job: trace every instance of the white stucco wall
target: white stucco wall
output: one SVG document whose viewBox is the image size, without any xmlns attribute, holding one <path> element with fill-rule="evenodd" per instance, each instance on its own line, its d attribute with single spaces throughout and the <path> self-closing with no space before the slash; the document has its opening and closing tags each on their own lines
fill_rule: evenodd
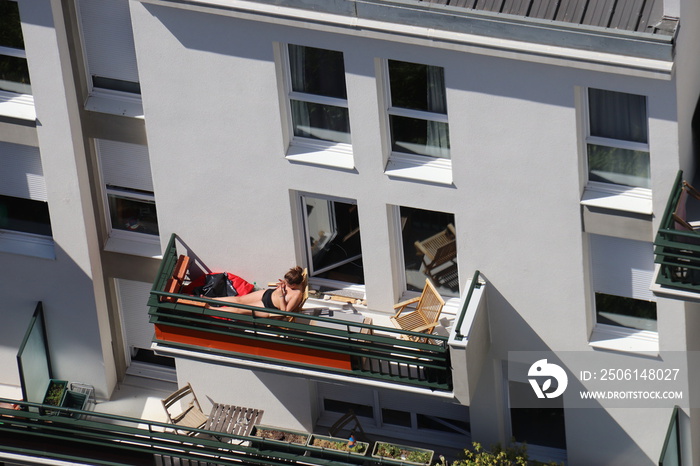
<svg viewBox="0 0 700 466">
<path fill-rule="evenodd" d="M 56 378 L 89 383 L 95 386 L 99 396 L 109 395 L 116 382 L 106 310 L 102 271 L 91 200 L 77 105 L 64 28 L 60 15 L 61 5 L 59 1 L 42 0 L 37 2 L 20 2 L 20 11 L 36 109 L 38 142 L 46 181 L 47 195 L 56 256 L 54 260 L 40 259 L 10 254 L 1 254 L 0 280 L 2 291 L 2 316 L 7 325 L 0 326 L 0 372 L 3 384 L 19 386 L 19 377 L 15 357 L 20 343 L 38 301 L 43 301 L 53 370 Z"/>
<path fill-rule="evenodd" d="M 679 166 L 674 81 L 639 78 L 424 47 L 231 18 L 132 2 L 131 7 L 161 232 L 176 232 L 210 268 L 228 270 L 262 283 L 273 279 L 303 254 L 294 213 L 295 192 L 317 193 L 357 200 L 360 218 L 364 265 L 368 307 L 390 311 L 399 291 L 395 283 L 402 272 L 387 246 L 394 232 L 387 206 L 399 205 L 454 213 L 458 236 L 460 272 L 464 278 L 478 268 L 489 282 L 489 307 L 494 359 L 505 359 L 509 350 L 590 351 L 585 288 L 586 265 L 579 201 L 582 192 L 580 108 L 576 108 L 576 93 L 587 86 L 647 95 L 654 186 L 668 186 Z M 285 155 L 274 48 L 278 41 L 344 51 L 355 170 L 342 170 L 289 162 Z M 452 187 L 390 178 L 383 173 L 381 96 L 376 77 L 376 60 L 385 58 L 427 63 L 445 67 L 454 182 Z M 611 423 L 629 441 L 625 453 L 633 464 L 653 463 L 660 447 L 649 439 L 649 424 L 665 431 L 667 413 L 647 412 L 643 424 L 632 414 L 568 410 L 571 464 L 585 464 L 591 458 L 588 440 L 580 438 L 582 426 Z M 480 380 L 495 389 L 480 391 L 474 401 L 492 409 L 472 409 L 472 417 L 502 410 L 501 390 L 490 368 Z M 660 342 L 667 348 L 684 348 L 684 335 L 663 333 L 685 323 L 681 315 L 666 315 L 659 309 Z M 496 417 L 472 419 L 472 425 L 486 440 L 499 441 L 503 431 Z M 597 459 L 618 450 L 619 435 L 595 439 Z M 655 196 L 655 213 L 664 208 Z"/>
</svg>

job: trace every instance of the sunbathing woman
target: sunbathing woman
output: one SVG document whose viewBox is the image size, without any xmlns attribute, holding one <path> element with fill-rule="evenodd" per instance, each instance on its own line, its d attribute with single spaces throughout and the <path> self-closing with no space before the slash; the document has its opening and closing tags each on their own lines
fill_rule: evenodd
<svg viewBox="0 0 700 466">
<path fill-rule="evenodd" d="M 214 299 L 233 303 L 279 310 L 290 312 L 294 311 L 301 302 L 303 298 L 303 269 L 298 266 L 292 268 L 284 275 L 284 279 L 280 279 L 275 289 L 258 290 L 245 295 L 239 296 L 212 298 Z M 238 314 L 250 315 L 254 314 L 251 310 L 232 307 L 215 307 L 216 310 L 226 311 Z M 256 311 L 254 316 L 266 318 L 280 318 L 284 316 Z"/>
</svg>

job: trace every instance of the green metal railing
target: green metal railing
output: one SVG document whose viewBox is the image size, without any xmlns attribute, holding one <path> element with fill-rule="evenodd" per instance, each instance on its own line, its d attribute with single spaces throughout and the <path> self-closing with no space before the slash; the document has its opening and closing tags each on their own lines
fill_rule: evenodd
<svg viewBox="0 0 700 466">
<path fill-rule="evenodd" d="M 399 466 L 402 462 L 385 459 L 377 460 L 372 459 L 369 452 L 364 456 L 352 456 L 344 452 L 323 451 L 302 445 L 296 445 L 292 448 L 257 437 L 242 436 L 200 429 L 178 427 L 178 431 L 195 433 L 200 435 L 194 436 L 174 432 L 173 425 L 148 420 L 75 409 L 51 407 L 59 415 L 41 415 L 38 411 L 45 411 L 48 406 L 39 404 L 0 398 L 0 403 L 17 404 L 21 410 L 0 408 L 0 451 L 17 455 L 87 463 L 95 465 L 132 466 L 143 464 L 154 464 L 154 456 L 202 462 L 219 465 L 237 465 L 245 464 L 266 465 L 299 464 L 322 465 L 364 464 L 368 461 Z"/>
<path fill-rule="evenodd" d="M 330 317 L 302 315 L 305 322 L 290 322 L 257 316 L 256 311 L 284 316 L 300 316 L 297 314 L 236 304 L 232 306 L 252 311 L 253 315 L 242 315 L 180 303 L 162 301 L 163 297 L 182 298 L 221 306 L 221 301 L 161 291 L 172 273 L 178 258 L 175 242 L 176 235 L 172 235 L 166 250 L 148 302 L 151 323 L 189 331 L 204 331 L 213 334 L 230 336 L 253 345 L 262 343 L 280 345 L 302 350 L 316 350 L 343 355 L 350 358 L 351 370 L 334 368 L 266 357 L 261 355 L 235 352 L 165 340 L 156 340 L 159 344 L 183 349 L 303 368 L 438 390 L 452 390 L 452 377 L 447 336 L 431 335 L 428 343 L 417 342 L 400 339 L 401 335 L 425 337 L 425 334 L 355 322 L 347 322 Z M 335 328 L 312 325 L 313 321 L 333 323 Z"/>
<path fill-rule="evenodd" d="M 655 283 L 664 286 L 687 291 L 700 292 L 700 235 L 694 232 L 677 229 L 673 215 L 680 199 L 683 187 L 683 173 L 679 171 L 673 185 L 654 243 L 655 263 L 659 264 L 660 269 Z"/>
<path fill-rule="evenodd" d="M 455 338 L 458 340 L 463 340 L 465 336 L 461 332 L 462 325 L 468 309 L 473 294 L 475 289 L 479 289 L 481 287 L 481 283 L 479 281 L 480 274 L 479 270 L 476 270 L 473 276 L 466 298 L 464 302 L 455 327 Z"/>
<path fill-rule="evenodd" d="M 675 406 L 672 413 L 664 441 L 658 464 L 660 466 L 679 466 L 682 464 L 681 457 L 681 441 L 679 411 L 678 406 Z"/>
</svg>

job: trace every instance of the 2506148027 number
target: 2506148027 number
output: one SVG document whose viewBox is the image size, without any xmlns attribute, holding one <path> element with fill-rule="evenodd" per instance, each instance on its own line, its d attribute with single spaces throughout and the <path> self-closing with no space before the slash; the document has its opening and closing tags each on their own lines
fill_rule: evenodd
<svg viewBox="0 0 700 466">
<path fill-rule="evenodd" d="M 599 380 L 604 381 L 629 381 L 634 380 L 657 381 L 673 381 L 677 380 L 680 369 L 661 368 L 655 369 L 601 369 Z"/>
</svg>

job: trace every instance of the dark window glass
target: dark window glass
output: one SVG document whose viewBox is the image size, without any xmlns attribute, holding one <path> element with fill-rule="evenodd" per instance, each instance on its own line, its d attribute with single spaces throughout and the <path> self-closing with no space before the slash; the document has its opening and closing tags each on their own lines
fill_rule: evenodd
<svg viewBox="0 0 700 466">
<path fill-rule="evenodd" d="M 408 427 L 412 427 L 411 418 L 411 414 L 408 412 L 396 410 L 386 408 L 382 408 L 382 417 L 383 423 L 388 424 L 399 426 Z"/>
<path fill-rule="evenodd" d="M 329 200 L 306 195 L 303 199 L 306 213 L 307 230 L 309 235 L 307 239 L 312 262 L 312 276 L 334 280 L 359 284 L 364 284 L 364 277 L 358 212 L 355 204 Z"/>
<path fill-rule="evenodd" d="M 398 152 L 423 155 L 442 158 L 450 158 L 449 133 L 449 127 L 447 123 L 391 115 L 390 118 L 392 141 L 392 150 Z"/>
<path fill-rule="evenodd" d="M 454 433 L 463 434 L 470 431 L 470 423 L 466 421 L 452 419 L 422 414 L 417 414 L 417 423 L 419 429 L 426 429 Z"/>
<path fill-rule="evenodd" d="M 28 67 L 26 59 L 22 58 L 4 55 L 0 55 L 0 89 L 18 93 L 31 94 L 30 80 Z"/>
<path fill-rule="evenodd" d="M 350 410 L 353 410 L 356 416 L 370 418 L 374 417 L 373 409 L 372 406 L 327 398 L 324 398 L 324 409 L 327 411 L 345 414 Z"/>
<path fill-rule="evenodd" d="M 155 202 L 132 198 L 127 195 L 112 194 L 110 193 L 108 197 L 112 228 L 125 231 L 136 232 L 152 235 L 158 235 L 158 228 Z"/>
<path fill-rule="evenodd" d="M 104 77 L 97 76 L 93 76 L 93 86 L 99 88 L 107 89 L 124 92 L 139 94 L 141 93 L 140 84 L 137 82 L 126 81 L 122 80 Z"/>
<path fill-rule="evenodd" d="M 348 109 L 334 106 L 300 101 L 295 100 L 291 100 L 293 122 L 294 124 L 294 134 L 297 136 L 343 143 L 350 143 L 350 126 L 349 122 Z"/>
<path fill-rule="evenodd" d="M 52 235 L 48 206 L 46 202 L 0 195 L 0 229 L 48 236 Z"/>
<path fill-rule="evenodd" d="M 19 49 L 24 49 L 23 35 L 22 35 L 18 4 L 16 1 L 0 0 L 0 46 L 9 47 Z"/>
<path fill-rule="evenodd" d="M 530 384 L 510 381 L 509 386 L 509 394 L 512 406 L 525 406 L 510 408 L 512 435 L 517 442 L 523 442 L 529 444 L 561 449 L 566 449 L 565 415 L 562 398 L 547 399 L 543 401 L 535 396 Z"/>
<path fill-rule="evenodd" d="M 600 293 L 595 293 L 595 298 L 597 321 L 599 323 L 630 328 L 643 330 L 657 331 L 657 322 L 656 303 L 654 302 Z"/>
<path fill-rule="evenodd" d="M 406 207 L 401 206 L 400 211 L 402 226 L 402 242 L 406 282 L 408 291 L 422 291 L 425 285 L 425 280 L 429 277 L 442 296 L 457 296 L 459 292 L 459 281 L 457 269 L 456 244 L 457 240 L 454 233 L 454 214 Z M 426 249 L 432 250 L 432 246 L 436 241 L 430 240 L 438 235 L 441 239 L 439 243 L 449 248 L 448 242 L 452 242 L 454 256 L 439 265 L 433 263 L 432 258 L 425 254 Z M 424 247 L 419 247 L 419 243 L 423 243 Z M 427 266 L 431 266 L 428 274 Z"/>
<path fill-rule="evenodd" d="M 594 136 L 643 143 L 647 143 L 647 121 L 646 100 L 644 96 L 597 89 L 589 89 L 590 133 Z"/>
<path fill-rule="evenodd" d="M 444 70 L 440 67 L 405 62 L 393 60 L 388 60 L 392 106 L 436 113 L 446 114 L 446 98 L 445 93 Z"/>
<path fill-rule="evenodd" d="M 293 91 L 343 99 L 347 98 L 343 57 L 342 52 L 333 51 L 289 44 L 289 52 L 292 87 Z"/>
<path fill-rule="evenodd" d="M 632 150 L 593 144 L 588 144 L 588 158 L 589 180 L 634 187 L 651 188 L 650 177 L 650 157 L 649 152 Z"/>
</svg>

